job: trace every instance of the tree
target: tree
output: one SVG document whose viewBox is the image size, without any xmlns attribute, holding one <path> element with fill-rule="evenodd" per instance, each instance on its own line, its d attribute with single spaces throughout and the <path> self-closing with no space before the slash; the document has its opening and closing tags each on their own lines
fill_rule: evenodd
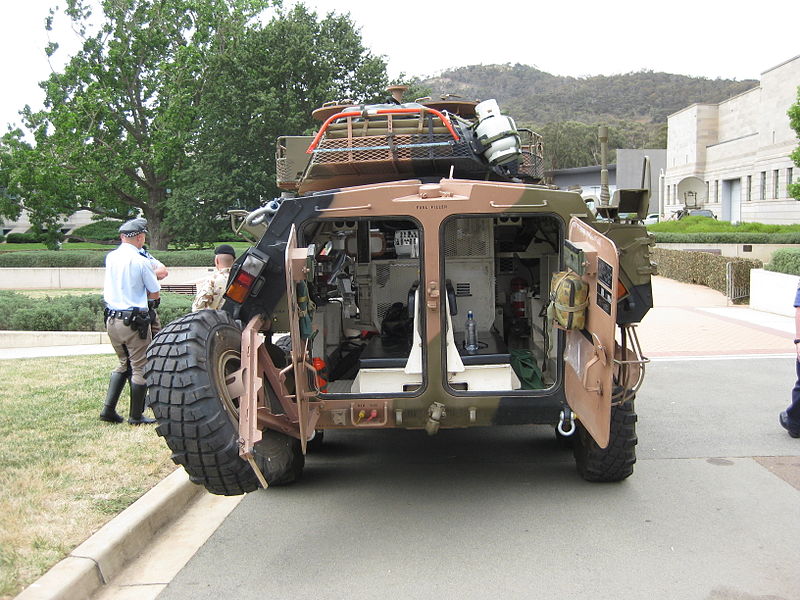
<svg viewBox="0 0 800 600">
<path fill-rule="evenodd" d="M 790 120 L 790 125 L 797 134 L 798 138 L 800 138 L 800 87 L 798 87 L 798 101 L 789 108 L 788 113 Z M 800 183 L 794 183 L 788 186 L 789 194 L 795 199 L 800 200 Z M 800 169 L 800 145 L 792 153 L 790 156 L 796 166 Z"/>
<path fill-rule="evenodd" d="M 274 144 L 278 134 L 301 134 L 313 128 L 309 112 L 327 100 L 347 97 L 362 101 L 374 98 L 386 85 L 385 62 L 367 51 L 349 17 L 330 14 L 319 22 L 315 14 L 299 5 L 289 12 L 280 12 L 264 27 L 254 18 L 270 5 L 270 0 L 101 0 L 104 21 L 90 34 L 89 0 L 68 0 L 67 12 L 84 43 L 65 69 L 42 84 L 46 94 L 45 109 L 38 113 L 24 111 L 26 125 L 33 134 L 34 145 L 25 146 L 20 139 L 9 141 L 5 149 L 25 154 L 27 176 L 19 169 L 12 184 L 36 224 L 85 207 L 98 215 L 125 218 L 141 212 L 148 220 L 154 249 L 164 249 L 171 240 L 194 241 L 213 240 L 227 208 L 255 208 L 263 199 L 275 197 Z"/>
<path fill-rule="evenodd" d="M 55 211 L 67 214 L 84 207 L 98 214 L 126 217 L 141 212 L 149 221 L 153 247 L 164 249 L 172 236 L 163 226 L 168 192 L 185 166 L 187 146 L 196 128 L 199 107 L 210 81 L 214 80 L 216 59 L 247 29 L 249 20 L 269 6 L 269 0 L 221 0 L 217 2 L 199 2 L 195 0 L 101 0 L 102 22 L 90 33 L 91 8 L 89 0 L 68 0 L 66 12 L 83 41 L 82 48 L 72 57 L 62 73 L 54 73 L 41 85 L 45 92 L 45 109 L 39 113 L 24 110 L 24 122 L 33 135 L 35 145 L 24 149 L 31 173 L 15 182 L 34 223 L 41 222 Z M 50 44 L 48 54 L 57 51 L 57 44 Z"/>
<path fill-rule="evenodd" d="M 311 134 L 317 125 L 311 117 L 312 111 L 328 101 L 347 99 L 362 102 L 382 100 L 387 84 L 385 61 L 365 49 L 358 33 L 348 15 L 329 14 L 322 19 L 302 5 L 296 5 L 291 10 L 278 12 L 263 28 L 250 28 L 229 52 L 217 56 L 214 69 L 218 75 L 207 88 L 199 110 L 200 125 L 190 145 L 190 161 L 176 184 L 174 192 L 168 203 L 171 228 L 185 241 L 202 238 L 201 223 L 218 220 L 230 208 L 254 208 L 278 195 L 275 170 L 275 146 L 278 136 Z"/>
</svg>

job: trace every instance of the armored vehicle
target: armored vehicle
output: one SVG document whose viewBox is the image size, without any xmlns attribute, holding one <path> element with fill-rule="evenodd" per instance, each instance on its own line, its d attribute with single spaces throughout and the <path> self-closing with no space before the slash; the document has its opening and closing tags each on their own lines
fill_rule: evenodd
<svg viewBox="0 0 800 600">
<path fill-rule="evenodd" d="M 451 97 L 404 102 L 398 97 L 381 105 L 330 104 L 314 111 L 321 124 L 315 136 L 282 137 L 277 142 L 277 176 L 284 195 L 253 211 L 232 213 L 234 229 L 254 243 L 234 264 L 221 311 L 203 310 L 171 322 L 153 341 L 148 352 L 149 401 L 176 462 L 212 493 L 230 495 L 295 481 L 302 473 L 307 448 L 319 446 L 326 430 L 406 428 L 409 435 L 436 434 L 440 429 L 532 424 L 553 426 L 557 437 L 572 444 L 579 475 L 590 481 L 618 481 L 632 474 L 636 446 L 634 396 L 643 379 L 645 361 L 634 328 L 652 305 L 649 251 L 651 240 L 641 222 L 647 212 L 648 189 L 619 190 L 603 200 L 596 217 L 579 194 L 543 184 L 542 138 L 518 127 L 492 100 L 477 103 Z"/>
</svg>

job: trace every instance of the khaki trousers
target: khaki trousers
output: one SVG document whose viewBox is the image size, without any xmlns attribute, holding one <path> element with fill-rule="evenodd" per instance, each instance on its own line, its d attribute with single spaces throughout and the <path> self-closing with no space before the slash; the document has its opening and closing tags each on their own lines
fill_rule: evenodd
<svg viewBox="0 0 800 600">
<path fill-rule="evenodd" d="M 125 373 L 130 366 L 132 373 L 131 382 L 140 385 L 145 385 L 144 370 L 146 362 L 146 350 L 152 339 L 149 327 L 145 339 L 140 338 L 138 332 L 125 325 L 121 318 L 109 318 L 106 325 L 108 335 L 120 361 L 114 372 Z"/>
</svg>

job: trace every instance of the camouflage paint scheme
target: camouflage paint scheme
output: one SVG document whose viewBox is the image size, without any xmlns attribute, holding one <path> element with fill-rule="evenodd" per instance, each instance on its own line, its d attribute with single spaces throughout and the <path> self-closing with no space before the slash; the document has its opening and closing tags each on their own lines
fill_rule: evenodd
<svg viewBox="0 0 800 600">
<path fill-rule="evenodd" d="M 296 396 L 300 401 L 295 415 L 274 416 L 260 393 L 257 410 L 259 428 L 271 427 L 301 438 L 303 443 L 313 429 L 383 427 L 424 428 L 429 421 L 434 403 L 443 403 L 446 414 L 440 419 L 443 428 L 536 423 L 557 424 L 560 410 L 567 402 L 602 448 L 609 442 L 610 387 L 582 398 L 571 389 L 582 384 L 577 374 L 559 359 L 555 386 L 545 390 L 516 390 L 494 395 L 483 392 L 460 392 L 447 387 L 444 359 L 442 300 L 443 281 L 442 222 L 455 215 L 543 215 L 556 217 L 561 227 L 561 240 L 580 228 L 571 219 L 588 224 L 598 240 L 611 239 L 611 254 L 619 254 L 613 293 L 617 300 L 617 280 L 628 292 L 614 304 L 615 317 L 602 342 L 603 361 L 611 362 L 615 324 L 637 323 L 652 305 L 649 277 L 654 270 L 648 258 L 651 239 L 642 225 L 595 221 L 579 193 L 526 184 L 437 178 L 433 180 L 411 179 L 318 192 L 284 201 L 258 243 L 249 252 L 268 262 L 255 291 L 242 305 L 228 300 L 222 309 L 246 324 L 260 315 L 278 331 L 288 330 L 285 277 L 292 281 L 302 279 L 302 250 L 286 256 L 293 225 L 300 232 L 305 222 L 330 219 L 394 217 L 416 221 L 420 229 L 421 267 L 420 287 L 424 309 L 423 386 L 417 391 L 399 394 L 319 394 L 312 389 L 313 369 L 304 357 L 295 356 Z M 558 335 L 556 356 L 562 356 L 568 336 L 592 350 L 593 343 L 578 331 Z M 373 422 L 356 425 L 350 415 L 360 409 L 379 411 Z M 600 319 L 590 311 L 587 328 Z M 237 260 L 232 276 L 240 266 L 246 255 Z M 302 249 L 302 238 L 296 242 Z"/>
</svg>

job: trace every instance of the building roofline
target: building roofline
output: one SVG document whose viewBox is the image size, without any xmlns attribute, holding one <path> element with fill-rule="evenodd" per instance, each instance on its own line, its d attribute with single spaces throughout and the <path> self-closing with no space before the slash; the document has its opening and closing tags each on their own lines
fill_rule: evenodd
<svg viewBox="0 0 800 600">
<path fill-rule="evenodd" d="M 696 102 L 674 112 L 668 115 L 667 114 L 667 118 L 674 116 L 682 112 L 695 107 L 700 106 L 719 106 L 719 103 L 706 103 Z"/>
<path fill-rule="evenodd" d="M 760 74 L 763 75 L 771 71 L 781 67 L 798 59 L 800 59 L 800 55 L 798 55 L 794 57 L 786 60 L 780 63 L 779 64 L 767 69 Z"/>
<path fill-rule="evenodd" d="M 593 166 L 571 168 L 558 169 L 547 171 L 546 175 L 553 175 L 557 174 L 562 175 L 586 173 L 598 172 L 603 168 L 599 165 Z M 609 171 L 616 170 L 616 164 L 609 164 L 607 167 Z"/>
</svg>

